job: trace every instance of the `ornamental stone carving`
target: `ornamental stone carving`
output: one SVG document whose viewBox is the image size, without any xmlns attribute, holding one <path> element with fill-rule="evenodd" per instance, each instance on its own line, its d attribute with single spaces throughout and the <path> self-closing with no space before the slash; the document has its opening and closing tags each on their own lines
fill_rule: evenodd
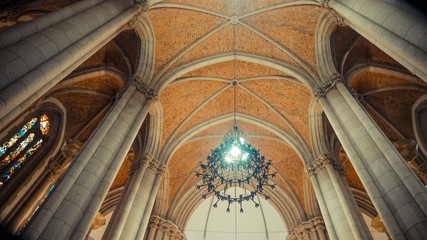
<svg viewBox="0 0 427 240">
<path fill-rule="evenodd" d="M 181 230 L 175 224 L 168 220 L 166 220 L 158 216 L 155 215 L 150 218 L 149 226 L 151 231 L 159 231 L 167 235 L 168 239 L 179 240 L 186 240 L 185 236 Z"/>
<path fill-rule="evenodd" d="M 51 175 L 52 176 L 51 180 L 52 184 L 54 182 L 60 177 L 62 170 L 61 164 L 59 164 L 56 160 L 52 159 L 50 159 L 47 166 L 47 169 Z"/>
<path fill-rule="evenodd" d="M 137 171 L 143 166 L 146 164 L 147 164 L 152 161 L 153 161 L 153 158 L 151 154 L 145 153 L 143 154 L 134 160 L 131 166 L 129 171 L 132 176 L 136 171 Z"/>
<path fill-rule="evenodd" d="M 310 176 L 312 175 L 316 175 L 320 170 L 325 168 L 327 164 L 331 164 L 336 171 L 342 176 L 345 176 L 345 174 L 344 170 L 339 164 L 335 163 L 335 162 L 329 154 L 321 154 L 318 158 L 309 164 L 307 166 L 307 172 Z"/>
<path fill-rule="evenodd" d="M 323 219 L 320 217 L 316 217 L 306 222 L 303 222 L 294 228 L 294 230 L 289 234 L 288 238 L 289 240 L 304 239 L 308 239 L 310 234 L 310 233 L 319 232 L 325 231 L 325 225 Z"/>
<path fill-rule="evenodd" d="M 147 11 L 149 7 L 148 2 L 147 0 L 135 0 L 135 3 L 141 5 L 142 7 L 142 11 L 145 12 Z"/>
<path fill-rule="evenodd" d="M 149 163 L 148 169 L 152 170 L 152 171 L 161 176 L 165 176 L 167 169 L 167 167 L 163 164 L 158 161 L 159 160 L 152 159 Z"/>
<path fill-rule="evenodd" d="M 138 77 L 134 77 L 130 82 L 130 85 L 135 86 L 137 90 L 144 94 L 144 96 L 148 99 L 157 99 L 158 93 L 155 89 L 151 88 L 146 84 L 141 81 L 140 81 Z"/>
<path fill-rule="evenodd" d="M 329 81 L 325 82 L 320 86 L 314 90 L 314 93 L 315 97 L 325 97 L 331 90 L 335 88 L 335 87 L 338 82 L 342 82 L 342 79 L 340 74 L 336 73 L 337 74 L 333 74 L 329 79 Z"/>
<path fill-rule="evenodd" d="M 330 8 L 329 4 L 329 0 L 320 0 L 319 2 L 322 7 L 322 8 L 327 9 L 329 10 Z"/>
</svg>

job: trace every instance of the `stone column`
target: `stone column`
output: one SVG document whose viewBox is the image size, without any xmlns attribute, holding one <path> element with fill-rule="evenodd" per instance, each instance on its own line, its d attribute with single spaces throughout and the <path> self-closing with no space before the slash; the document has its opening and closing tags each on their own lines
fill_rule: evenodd
<svg viewBox="0 0 427 240">
<path fill-rule="evenodd" d="M 36 185 L 32 191 L 31 196 L 29 196 L 24 200 L 24 204 L 21 206 L 16 206 L 13 208 L 19 209 L 7 225 L 12 233 L 16 233 L 22 228 L 24 223 L 31 217 L 37 207 L 41 204 L 41 201 L 45 196 L 54 183 L 55 184 L 68 165 L 81 149 L 83 143 L 76 141 L 68 141 L 62 148 L 62 153 L 64 157 L 60 157 L 59 159 L 50 159 L 46 168 L 45 169 L 45 174 L 40 177 L 41 181 Z"/>
<path fill-rule="evenodd" d="M 340 80 L 340 76 L 331 76 L 331 80 L 315 91 L 319 102 L 322 106 L 326 115 L 346 152 L 353 166 L 361 180 L 383 221 L 392 239 L 423 239 L 423 236 L 427 236 L 427 191 L 416 176 L 410 169 L 405 161 L 387 138 L 350 93 Z"/>
<path fill-rule="evenodd" d="M 425 39 L 427 35 L 427 22 L 425 17 L 421 12 L 417 15 L 415 11 L 409 11 L 401 6 L 384 1 L 358 0 L 359 1 L 349 0 L 321 0 L 322 5 L 328 9 L 330 8 L 334 10 L 345 19 L 345 23 L 356 31 L 361 35 L 397 61 L 413 73 L 422 79 L 427 82 L 427 43 Z"/>
<path fill-rule="evenodd" d="M 153 159 L 149 164 L 148 168 L 139 187 L 138 191 L 133 202 L 120 237 L 115 239 L 143 239 L 146 230 L 157 193 L 161 179 L 165 172 L 167 168 L 162 164 L 160 164 L 157 160 Z"/>
<path fill-rule="evenodd" d="M 134 18 L 137 13 L 141 11 L 142 7 L 131 0 L 89 0 L 79 2 L 59 11 L 41 17 L 35 20 L 12 28 L 11 30 L 0 32 L 0 80 L 0 124 L 0 128 L 16 117 L 20 113 L 64 78 L 99 49 L 116 36 L 125 25 Z"/>
<path fill-rule="evenodd" d="M 344 184 L 342 177 L 344 173 L 341 167 L 335 163 L 328 154 L 323 154 L 306 167 L 312 181 L 317 189 L 316 192 L 320 193 L 324 201 L 326 199 L 323 209 L 321 207 L 322 214 L 327 216 L 333 227 L 330 234 L 330 239 L 373 239 L 358 209 L 357 205 L 353 205 L 352 197 L 347 190 L 348 186 Z"/>
<path fill-rule="evenodd" d="M 185 240 L 186 238 L 184 233 L 172 222 L 164 219 L 159 216 L 155 215 L 154 215 L 150 217 L 149 226 L 149 231 L 146 240 Z"/>
<path fill-rule="evenodd" d="M 326 239 L 325 232 L 325 226 L 322 218 L 320 217 L 316 217 L 304 222 L 303 222 L 294 228 L 292 232 L 289 234 L 287 239 L 292 240 L 324 240 Z"/>
<path fill-rule="evenodd" d="M 115 210 L 112 219 L 109 224 L 103 236 L 103 239 L 119 239 L 126 222 L 128 216 L 131 210 L 131 208 L 143 179 L 143 177 L 150 162 L 153 161 L 153 157 L 149 154 L 144 153 L 136 159 L 135 159 L 131 167 L 130 172 L 130 177 L 129 182 L 126 186 L 123 195 L 122 199 L 118 206 Z"/>
<path fill-rule="evenodd" d="M 64 176 L 54 193 L 30 225 L 24 236 L 25 239 L 84 239 L 104 199 L 144 120 L 156 96 L 152 90 L 148 90 L 148 87 L 133 80 L 122 96 L 85 145 L 74 161 L 68 172 Z"/>
</svg>

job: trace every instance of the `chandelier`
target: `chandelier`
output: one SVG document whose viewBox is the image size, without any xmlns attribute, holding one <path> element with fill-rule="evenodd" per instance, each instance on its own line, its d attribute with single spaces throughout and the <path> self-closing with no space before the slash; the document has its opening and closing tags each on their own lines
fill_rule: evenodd
<svg viewBox="0 0 427 240">
<path fill-rule="evenodd" d="M 271 182 L 269 178 L 274 178 L 276 173 L 269 173 L 271 161 L 267 161 L 264 156 L 260 154 L 258 150 L 249 144 L 243 131 L 238 127 L 236 119 L 236 92 L 237 80 L 233 80 L 234 92 L 234 124 L 231 130 L 227 132 L 222 143 L 216 148 L 211 151 L 206 160 L 200 163 L 200 171 L 196 171 L 196 177 L 202 177 L 202 184 L 196 185 L 196 189 L 207 188 L 207 193 L 202 195 L 203 200 L 212 195 L 216 196 L 216 201 L 212 206 L 216 208 L 221 200 L 228 202 L 227 212 L 230 212 L 230 204 L 235 203 L 240 204 L 240 212 L 244 213 L 242 203 L 246 201 L 255 203 L 255 207 L 260 207 L 255 198 L 258 194 L 268 200 L 270 197 L 263 192 L 266 187 L 275 188 L 275 184 Z M 243 194 L 237 194 L 236 187 L 244 188 Z"/>
</svg>

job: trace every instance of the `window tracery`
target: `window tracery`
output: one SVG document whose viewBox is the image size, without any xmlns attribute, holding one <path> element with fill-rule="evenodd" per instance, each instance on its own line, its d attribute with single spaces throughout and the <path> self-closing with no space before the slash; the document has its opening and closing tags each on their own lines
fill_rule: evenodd
<svg viewBox="0 0 427 240">
<path fill-rule="evenodd" d="M 45 114 L 43 114 L 38 117 L 34 117 L 26 123 L 8 140 L 1 145 L 0 150 L 0 190 L 6 182 L 28 161 L 29 161 L 32 155 L 39 150 L 42 145 L 46 140 L 50 129 L 50 122 L 49 117 Z"/>
</svg>

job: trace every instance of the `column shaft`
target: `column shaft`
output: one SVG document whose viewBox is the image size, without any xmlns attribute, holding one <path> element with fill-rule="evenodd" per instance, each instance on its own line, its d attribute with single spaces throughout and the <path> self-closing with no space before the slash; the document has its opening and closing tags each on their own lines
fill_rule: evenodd
<svg viewBox="0 0 427 240">
<path fill-rule="evenodd" d="M 325 202 L 325 197 L 327 197 L 323 194 L 321 189 L 316 175 L 312 174 L 309 179 L 312 181 L 314 192 L 315 190 L 316 198 L 318 201 L 322 216 L 325 222 L 325 226 L 328 231 L 329 239 L 332 240 L 336 240 L 338 239 L 337 234 L 330 216 L 327 206 Z"/>
<path fill-rule="evenodd" d="M 126 220 L 126 223 L 120 235 L 118 236 L 114 236 L 114 239 L 136 239 L 137 233 L 145 211 L 155 182 L 156 175 L 152 170 L 147 170 L 144 176 L 139 188 L 131 209 Z"/>
<path fill-rule="evenodd" d="M 334 188 L 345 215 L 348 223 L 355 239 L 373 239 L 369 232 L 365 232 L 363 226 L 364 222 L 360 222 L 360 217 L 359 219 L 358 213 L 360 216 L 360 211 L 353 206 L 350 198 L 352 197 L 347 194 L 348 192 L 344 187 L 342 182 L 342 178 L 338 176 L 338 174 L 331 164 L 327 164 L 326 169 L 331 180 L 332 184 Z"/>
<path fill-rule="evenodd" d="M 104 234 L 103 239 L 119 239 L 126 222 L 128 216 L 131 210 L 131 208 L 141 184 L 144 175 L 148 166 L 148 162 L 141 162 L 142 166 L 140 166 L 132 176 L 129 183 L 126 187 L 123 199 L 120 204 L 118 208 L 116 208 L 115 212 L 115 216 L 110 223 L 108 228 Z M 139 161 L 139 159 L 135 159 L 134 161 Z"/>
<path fill-rule="evenodd" d="M 150 195 L 144 214 L 140 224 L 137 236 L 137 239 L 143 239 L 148 225 L 152 210 L 154 206 L 155 201 L 159 187 L 161 180 L 162 176 L 158 174 L 156 177 L 154 185 L 151 191 Z"/>
<path fill-rule="evenodd" d="M 88 231 L 92 222 L 108 191 L 135 137 L 139 130 L 153 100 L 148 99 L 140 92 L 135 90 L 135 86 L 130 85 L 121 98 L 77 156 L 72 165 L 51 197 L 31 224 L 24 237 L 28 239 L 42 238 L 47 239 L 70 239 L 72 234 L 74 239 L 83 239 Z"/>
<path fill-rule="evenodd" d="M 4 57 L 0 63 L 0 75 L 3 80 L 0 84 L 0 117 L 1 119 L 29 98 L 33 101 L 45 93 L 59 81 L 68 75 L 64 74 L 65 69 L 66 70 L 76 62 L 87 56 L 90 51 L 98 46 L 106 39 L 115 34 L 141 10 L 141 6 L 135 5 L 129 0 L 124 1 L 114 0 L 109 0 L 77 14 L 30 36 L 5 48 L 0 50 L 0 54 Z M 36 92 L 38 96 L 33 96 Z"/>
<path fill-rule="evenodd" d="M 96 5 L 106 0 L 87 0 L 85 1 L 80 1 L 60 9 L 56 11 L 51 13 L 37 18 L 32 21 L 28 22 L 22 23 L 9 29 L 2 31 L 0 41 L 0 49 L 6 47 L 23 39 L 39 31 L 46 29 L 46 28 L 75 15 Z"/>
<path fill-rule="evenodd" d="M 376 208 L 384 222 L 390 235 L 394 239 L 422 239 L 422 236 L 427 236 L 427 193 L 425 189 L 397 151 L 372 120 L 360 106 L 342 83 L 338 82 L 335 89 L 330 90 L 326 98 L 320 97 L 319 101 L 345 150 Z"/>
<path fill-rule="evenodd" d="M 427 33 L 427 22 L 421 14 L 408 13 L 405 9 L 399 8 L 385 1 L 380 1 L 360 0 L 356 1 L 350 0 L 335 0 L 329 2 L 329 6 L 333 9 L 346 20 L 346 24 L 352 28 L 387 54 L 404 66 L 410 71 L 422 79 L 427 82 L 427 44 L 425 40 Z"/>
</svg>

